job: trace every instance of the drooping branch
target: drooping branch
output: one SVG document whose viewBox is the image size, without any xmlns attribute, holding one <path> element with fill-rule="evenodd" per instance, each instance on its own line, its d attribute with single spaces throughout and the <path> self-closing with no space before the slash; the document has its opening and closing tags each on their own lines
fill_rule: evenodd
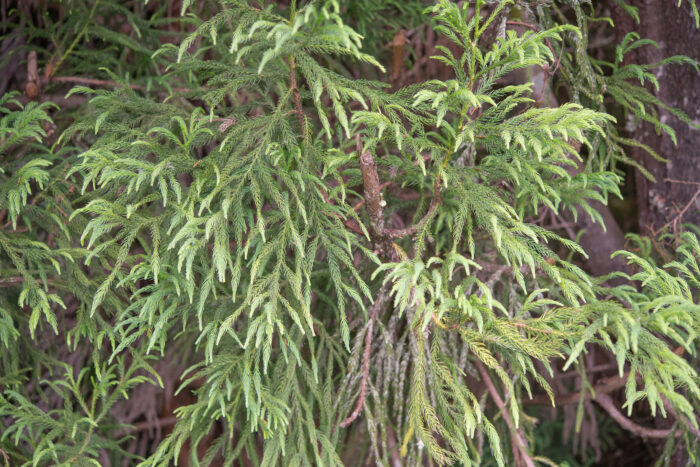
<svg viewBox="0 0 700 467">
<path fill-rule="evenodd" d="M 479 360 L 474 363 L 481 377 L 484 382 L 491 397 L 494 401 L 503 417 L 510 431 L 513 454 L 517 465 L 524 465 L 528 467 L 535 467 L 535 464 L 528 451 L 528 443 L 521 429 L 516 428 L 506 408 L 504 402 L 490 377 L 487 370 Z"/>
<path fill-rule="evenodd" d="M 640 436 L 653 438 L 660 437 L 662 438 L 670 435 L 670 430 L 659 430 L 649 429 L 636 424 L 619 412 L 610 398 L 609 394 L 625 386 L 630 374 L 628 370 L 622 377 L 616 376 L 608 379 L 592 388 L 592 391 L 585 391 L 582 397 L 580 391 L 559 396 L 555 398 L 555 406 L 560 406 L 580 403 L 581 397 L 585 400 L 595 400 L 614 419 L 624 428 Z M 700 439 L 700 432 L 687 417 L 677 415 L 672 405 L 663 397 L 664 407 L 677 419 L 681 419 L 696 438 Z M 523 405 L 550 405 L 551 399 L 545 395 L 537 395 L 530 399 L 523 400 Z M 663 436 L 655 436 L 663 434 Z"/>
<path fill-rule="evenodd" d="M 370 353 L 373 335 L 374 324 L 380 311 L 388 301 L 390 297 L 388 290 L 388 282 L 383 284 L 378 293 L 374 303 L 371 309 L 364 342 L 364 348 L 362 374 L 359 391 L 359 395 L 355 407 L 349 416 L 338 425 L 343 429 L 349 425 L 358 417 L 362 410 L 366 396 L 367 388 L 367 382 L 369 374 L 370 364 Z"/>
<path fill-rule="evenodd" d="M 684 415 L 678 415 L 673 406 L 670 402 L 666 397 L 662 395 L 661 398 L 665 409 L 675 418 L 682 421 L 685 425 L 688 430 L 696 437 L 696 439 L 700 440 L 700 429 L 689 418 Z"/>
<path fill-rule="evenodd" d="M 666 438 L 671 435 L 673 430 L 669 429 L 654 429 L 644 427 L 633 422 L 622 414 L 617 408 L 611 397 L 603 393 L 601 393 L 596 395 L 595 401 L 621 426 L 625 429 L 641 437 L 652 438 Z"/>
</svg>

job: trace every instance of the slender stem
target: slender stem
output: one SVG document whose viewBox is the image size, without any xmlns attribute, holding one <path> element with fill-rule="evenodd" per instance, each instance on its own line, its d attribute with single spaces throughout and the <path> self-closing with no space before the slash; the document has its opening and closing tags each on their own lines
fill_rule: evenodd
<svg viewBox="0 0 700 467">
<path fill-rule="evenodd" d="M 339 424 L 342 429 L 349 425 L 358 417 L 362 410 L 366 398 L 367 386 L 367 382 L 369 374 L 370 364 L 370 353 L 373 336 L 373 331 L 374 323 L 380 310 L 388 300 L 389 294 L 387 293 L 388 283 L 384 283 L 380 289 L 371 310 L 364 343 L 364 349 L 362 375 L 359 391 L 359 396 L 355 405 L 354 409 L 348 417 Z"/>
<path fill-rule="evenodd" d="M 653 429 L 644 427 L 633 422 L 622 414 L 616 407 L 611 397 L 606 394 L 601 393 L 596 396 L 595 401 L 621 426 L 625 429 L 641 437 L 648 438 L 666 438 L 671 435 L 674 430 L 672 429 Z"/>
<path fill-rule="evenodd" d="M 56 64 L 52 69 L 49 76 L 52 76 L 71 52 L 84 35 L 86 31 L 87 27 L 91 22 L 97 6 L 100 0 L 96 0 L 83 27 L 80 32 L 76 37 L 69 47 Z"/>
<path fill-rule="evenodd" d="M 696 199 L 700 196 L 700 189 L 698 189 L 690 199 L 690 200 L 681 211 L 679 211 L 677 215 L 659 229 L 652 233 L 655 235 L 659 233 L 668 227 L 672 225 L 674 226 L 674 231 L 677 227 L 677 224 L 681 221 L 683 216 L 690 207 L 695 204 Z"/>
<path fill-rule="evenodd" d="M 489 393 L 499 409 L 511 433 L 512 448 L 515 459 L 527 467 L 535 467 L 535 463 L 529 454 L 527 441 L 520 428 L 516 428 L 507 410 L 505 410 L 505 404 L 489 375 L 488 371 L 480 361 L 474 361 L 475 365 L 480 374 L 482 379 L 486 385 Z"/>
</svg>

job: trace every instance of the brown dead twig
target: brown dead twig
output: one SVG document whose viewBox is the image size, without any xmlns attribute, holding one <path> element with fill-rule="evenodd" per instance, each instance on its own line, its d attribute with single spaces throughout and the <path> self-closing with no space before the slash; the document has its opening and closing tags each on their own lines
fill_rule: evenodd
<svg viewBox="0 0 700 467">
<path fill-rule="evenodd" d="M 691 196 L 691 197 L 687 204 L 678 212 L 678 214 L 660 228 L 656 230 L 651 228 L 649 229 L 653 236 L 656 236 L 667 228 L 673 225 L 673 230 L 675 233 L 678 229 L 678 225 L 687 211 L 696 201 L 696 200 L 700 195 L 700 188 Z M 700 182 L 670 179 L 668 178 L 664 180 L 671 183 L 685 184 L 697 186 L 700 186 Z"/>
</svg>

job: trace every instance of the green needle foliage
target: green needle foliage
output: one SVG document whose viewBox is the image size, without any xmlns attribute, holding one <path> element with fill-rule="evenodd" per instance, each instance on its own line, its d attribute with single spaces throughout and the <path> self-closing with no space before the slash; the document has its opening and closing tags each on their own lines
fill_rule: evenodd
<svg viewBox="0 0 700 467">
<path fill-rule="evenodd" d="M 348 62 L 381 77 L 383 67 L 351 23 L 366 2 L 315 1 L 282 8 L 270 3 L 236 0 L 182 3 L 182 41 L 166 41 L 163 7 L 129 9 L 106 1 L 73 5 L 90 15 L 121 11 L 144 39 L 137 42 L 78 16 L 52 28 L 75 51 L 92 35 L 107 43 L 101 66 L 90 73 L 112 81 L 114 89 L 72 88 L 90 102 L 52 148 L 43 145 L 51 104 L 21 104 L 12 93 L 0 99 L 0 154 L 5 162 L 0 177 L 0 288 L 0 450 L 11 465 L 236 465 L 244 461 L 259 465 L 459 464 L 547 462 L 526 446 L 536 422 L 523 412 L 523 402 L 540 390 L 556 401 L 549 380 L 554 364 L 585 371 L 585 352 L 595 344 L 614 355 L 623 379 L 626 414 L 642 404 L 674 420 L 666 451 L 682 447 L 696 460 L 700 383 L 696 369 L 700 315 L 700 243 L 691 231 L 682 234 L 666 266 L 659 266 L 641 237 L 635 252 L 620 252 L 632 267 L 624 285 L 611 288 L 584 272 L 572 257 L 587 254 L 573 241 L 533 221 L 546 210 L 602 219 L 589 202 L 620 195 L 621 173 L 614 162 L 630 162 L 622 147 L 640 144 L 621 137 L 604 103 L 607 95 L 629 113 L 672 133 L 657 117 L 662 104 L 640 85 L 655 79 L 649 70 L 664 63 L 696 63 L 676 56 L 656 65 L 621 65 L 624 54 L 646 42 L 630 35 L 619 47 L 614 64 L 586 56 L 585 2 L 572 1 L 577 19 L 570 25 L 549 2 L 519 2 L 538 19 L 539 27 L 520 32 L 505 26 L 516 5 L 511 1 L 440 2 L 406 20 L 417 23 L 428 16 L 445 42 L 435 59 L 451 71 L 451 79 L 422 82 L 392 91 L 382 82 L 351 78 L 346 72 Z M 140 457 L 128 450 L 135 431 L 120 414 L 128 400 L 150 385 L 161 387 L 168 362 L 178 367 L 177 390 L 193 399 L 177 409 L 173 430 Z M 558 65 L 573 98 L 553 108 L 534 105 L 532 83 L 508 83 L 513 72 Z M 65 56 L 65 69 L 78 73 L 91 65 L 82 54 Z M 127 48 L 135 57 L 130 79 L 118 59 Z M 358 28 L 381 41 L 389 39 L 359 20 Z M 595 390 L 585 377 L 582 398 Z M 395 217 L 411 219 L 412 225 L 391 224 Z M 394 188 L 372 184 L 371 175 Z M 406 7 L 388 0 L 384 8 Z"/>
</svg>

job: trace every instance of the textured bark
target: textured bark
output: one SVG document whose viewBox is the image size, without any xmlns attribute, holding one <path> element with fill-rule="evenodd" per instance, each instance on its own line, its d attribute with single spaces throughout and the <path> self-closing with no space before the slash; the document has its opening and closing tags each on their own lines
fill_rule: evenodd
<svg viewBox="0 0 700 467">
<path fill-rule="evenodd" d="M 396 254 L 393 248 L 393 243 L 385 227 L 384 210 L 386 203 L 383 198 L 381 191 L 381 186 L 378 176 L 377 165 L 370 151 L 364 149 L 360 136 L 356 134 L 356 143 L 359 160 L 360 169 L 362 174 L 364 191 L 365 205 L 369 218 L 370 230 L 370 234 L 375 248 L 375 252 L 388 259 L 396 259 Z"/>
<path fill-rule="evenodd" d="M 633 130 L 629 136 L 654 148 L 669 163 L 658 162 L 640 149 L 631 149 L 630 154 L 646 168 L 657 179 L 652 182 L 637 171 L 635 179 L 636 183 L 640 231 L 648 233 L 656 230 L 677 218 L 683 209 L 690 204 L 682 214 L 680 221 L 700 225 L 700 199 L 694 198 L 698 191 L 698 185 L 691 183 L 677 183 L 680 181 L 700 183 L 700 132 L 679 120 L 666 111 L 660 110 L 661 121 L 675 129 L 678 145 L 674 146 L 671 138 L 665 134 L 657 135 L 652 125 L 644 123 Z M 636 24 L 633 20 L 611 1 L 611 13 L 616 26 L 616 37 L 618 41 L 628 32 L 637 31 L 642 38 L 649 38 L 658 42 L 659 48 L 644 45 L 626 59 L 638 63 L 653 63 L 669 56 L 683 54 L 700 61 L 700 29 L 695 27 L 690 2 L 683 2 L 679 8 L 674 2 L 647 0 L 633 3 L 639 8 L 640 24 Z M 655 71 L 659 84 L 659 91 L 654 91 L 657 97 L 670 106 L 683 110 L 695 123 L 700 124 L 700 75 L 689 65 L 666 65 Z"/>
</svg>

